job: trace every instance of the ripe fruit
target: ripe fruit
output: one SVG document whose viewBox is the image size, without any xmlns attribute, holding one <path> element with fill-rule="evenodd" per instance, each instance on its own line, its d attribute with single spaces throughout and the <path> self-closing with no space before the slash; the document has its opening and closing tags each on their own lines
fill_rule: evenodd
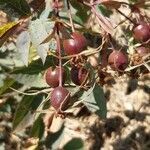
<svg viewBox="0 0 150 150">
<path fill-rule="evenodd" d="M 146 55 L 150 52 L 150 49 L 142 46 L 138 47 L 137 46 L 136 50 L 140 57 L 141 56 L 142 57 Z"/>
<path fill-rule="evenodd" d="M 133 29 L 133 34 L 136 40 L 143 42 L 144 42 L 150 39 L 150 25 L 149 25 L 145 23 L 142 23 L 140 24 Z"/>
<path fill-rule="evenodd" d="M 47 69 L 45 76 L 46 81 L 49 86 L 53 87 L 53 88 L 58 86 L 59 84 L 59 77 L 60 67 L 53 68 L 51 67 Z M 62 84 L 64 84 L 66 76 L 65 71 L 63 67 L 61 67 L 62 75 Z"/>
<path fill-rule="evenodd" d="M 64 50 L 66 54 L 71 55 L 77 54 L 83 51 L 87 45 L 87 42 L 85 37 L 81 34 L 77 32 L 75 32 L 72 34 L 72 38 L 70 39 L 68 39 L 64 40 L 63 44 Z"/>
<path fill-rule="evenodd" d="M 65 110 L 70 99 L 70 94 L 68 90 L 60 86 L 56 87 L 51 93 L 51 97 L 50 98 L 51 104 L 56 110 L 61 109 L 61 110 Z"/>
<path fill-rule="evenodd" d="M 109 56 L 108 58 L 108 62 L 110 66 L 113 70 L 121 71 L 125 70 L 128 64 L 128 59 L 127 54 L 126 56 L 123 52 L 114 50 Z"/>
<path fill-rule="evenodd" d="M 74 84 L 79 85 L 83 84 L 84 85 L 85 84 L 87 80 L 87 76 L 88 72 L 85 68 L 79 67 L 74 67 L 76 66 L 72 67 L 71 72 L 71 79 Z"/>
</svg>

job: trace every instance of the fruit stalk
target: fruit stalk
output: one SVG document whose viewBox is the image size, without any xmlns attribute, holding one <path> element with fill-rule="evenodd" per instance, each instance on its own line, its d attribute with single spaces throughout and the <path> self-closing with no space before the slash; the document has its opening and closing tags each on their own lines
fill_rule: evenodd
<svg viewBox="0 0 150 150">
<path fill-rule="evenodd" d="M 62 64 L 61 52 L 61 48 L 60 44 L 61 46 L 60 41 L 59 27 L 59 23 L 57 22 L 55 23 L 56 31 L 56 38 L 57 50 L 59 54 L 58 53 L 59 57 L 58 55 L 59 59 L 59 69 L 60 67 L 59 72 L 59 86 L 63 87 L 62 86 L 62 68 L 61 70 Z M 59 4 L 58 0 L 56 0 L 54 1 L 56 8 L 55 9 L 56 15 L 59 19 L 59 15 L 58 2 Z"/>
<path fill-rule="evenodd" d="M 62 69 L 62 64 L 61 51 L 60 40 L 59 29 L 59 25 L 57 22 L 56 27 L 56 40 L 57 46 L 57 50 L 59 54 L 59 86 L 62 86 L 62 70 L 61 67 Z"/>
</svg>

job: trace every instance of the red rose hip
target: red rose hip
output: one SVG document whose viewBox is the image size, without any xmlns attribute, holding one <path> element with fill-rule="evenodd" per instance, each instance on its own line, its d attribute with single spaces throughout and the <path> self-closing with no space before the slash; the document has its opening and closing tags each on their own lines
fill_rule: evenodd
<svg viewBox="0 0 150 150">
<path fill-rule="evenodd" d="M 52 106 L 57 110 L 62 109 L 60 110 L 65 110 L 67 108 L 67 104 L 69 103 L 70 98 L 70 94 L 68 90 L 63 87 L 59 86 L 60 87 L 56 87 L 51 93 L 50 101 Z"/>
<path fill-rule="evenodd" d="M 133 34 L 135 39 L 139 41 L 144 42 L 150 39 L 150 25 L 146 24 L 147 23 L 142 23 L 140 24 L 133 29 Z"/>
<path fill-rule="evenodd" d="M 127 55 L 120 51 L 118 51 L 114 50 L 109 56 L 108 58 L 108 62 L 110 66 L 113 70 L 121 71 L 125 70 L 128 64 L 128 59 Z"/>
<path fill-rule="evenodd" d="M 72 33 L 72 37 L 71 39 L 67 39 L 63 41 L 63 44 L 64 50 L 67 55 L 72 55 L 77 54 L 81 52 L 86 48 L 87 44 L 86 38 L 81 34 L 77 32 L 73 32 L 75 33 Z"/>
<path fill-rule="evenodd" d="M 74 67 L 76 66 L 72 67 L 71 72 L 71 79 L 74 84 L 79 85 L 83 84 L 84 85 L 85 84 L 87 80 L 87 76 L 88 72 L 85 68 L 79 67 Z"/>
<path fill-rule="evenodd" d="M 49 68 L 48 68 L 45 75 L 46 82 L 50 87 L 54 87 L 53 88 L 58 86 L 59 84 L 59 79 L 60 67 L 56 67 L 56 68 L 51 67 Z M 63 84 L 64 84 L 66 76 L 65 71 L 65 70 L 62 66 L 61 68 L 62 76 L 62 80 Z"/>
</svg>

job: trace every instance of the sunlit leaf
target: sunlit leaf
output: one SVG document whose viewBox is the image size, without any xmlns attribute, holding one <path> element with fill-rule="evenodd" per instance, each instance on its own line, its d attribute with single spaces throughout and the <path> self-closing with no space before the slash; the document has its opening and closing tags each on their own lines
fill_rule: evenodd
<svg viewBox="0 0 150 150">
<path fill-rule="evenodd" d="M 47 85 L 42 74 L 36 74 L 32 75 L 20 73 L 21 74 L 12 74 L 11 77 L 16 81 L 19 83 L 20 83 L 29 87 L 40 87 L 38 88 L 43 87 L 47 87 Z"/>
<path fill-rule="evenodd" d="M 2 35 L 8 31 L 10 29 L 17 24 L 19 23 L 15 22 L 11 22 L 9 23 L 8 23 L 0 27 L 0 37 L 2 37 Z"/>
<path fill-rule="evenodd" d="M 47 55 L 47 53 L 49 49 L 49 44 L 42 44 L 37 47 L 37 52 L 40 57 L 42 60 L 42 61 L 44 65 Z"/>
<path fill-rule="evenodd" d="M 38 46 L 47 38 L 48 34 L 46 30 L 46 28 L 44 24 L 44 20 L 45 22 L 46 20 L 37 19 L 34 21 L 32 21 L 29 27 L 29 31 L 31 36 L 31 40 L 34 46 L 37 47 Z"/>
<path fill-rule="evenodd" d="M 45 70 L 49 67 L 53 65 L 53 61 L 52 56 L 48 56 L 46 59 L 46 61 L 44 65 L 42 63 L 41 59 L 38 59 L 34 61 L 31 61 L 33 62 L 29 64 L 28 67 L 24 67 L 16 68 L 17 69 L 13 71 L 12 74 L 25 74 L 30 75 L 28 74 L 33 75 L 35 75 L 40 73 Z"/>
<path fill-rule="evenodd" d="M 47 39 L 43 39 L 45 40 L 40 44 L 48 43 L 54 36 L 54 31 L 53 31 L 45 38 Z"/>
<path fill-rule="evenodd" d="M 48 43 L 42 44 L 41 44 L 47 37 L 48 36 L 47 29 L 44 23 L 44 20 L 37 19 L 37 20 L 32 22 L 29 28 L 30 33 L 31 37 L 31 40 L 33 44 L 37 50 L 38 55 L 39 55 L 42 60 L 43 64 L 44 64 L 46 59 L 48 48 L 49 50 Z"/>
<path fill-rule="evenodd" d="M 19 24 L 20 23 L 13 22 L 11 23 L 9 23 L 1 27 L 0 28 L 0 46 L 2 46 L 5 41 L 11 36 L 12 36 Z"/>
<path fill-rule="evenodd" d="M 30 36 L 28 31 L 23 31 L 18 37 L 17 39 L 16 46 L 19 52 L 21 59 L 26 66 L 28 66 L 28 59 L 29 55 L 30 41 Z"/>
</svg>

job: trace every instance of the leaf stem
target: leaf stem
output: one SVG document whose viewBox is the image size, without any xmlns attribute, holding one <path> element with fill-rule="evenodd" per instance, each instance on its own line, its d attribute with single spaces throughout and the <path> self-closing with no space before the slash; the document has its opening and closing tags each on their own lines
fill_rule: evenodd
<svg viewBox="0 0 150 150">
<path fill-rule="evenodd" d="M 70 7 L 70 3 L 69 0 L 66 0 L 67 4 L 68 13 L 70 21 L 72 32 L 75 32 L 75 29 L 73 21 Z"/>
</svg>

